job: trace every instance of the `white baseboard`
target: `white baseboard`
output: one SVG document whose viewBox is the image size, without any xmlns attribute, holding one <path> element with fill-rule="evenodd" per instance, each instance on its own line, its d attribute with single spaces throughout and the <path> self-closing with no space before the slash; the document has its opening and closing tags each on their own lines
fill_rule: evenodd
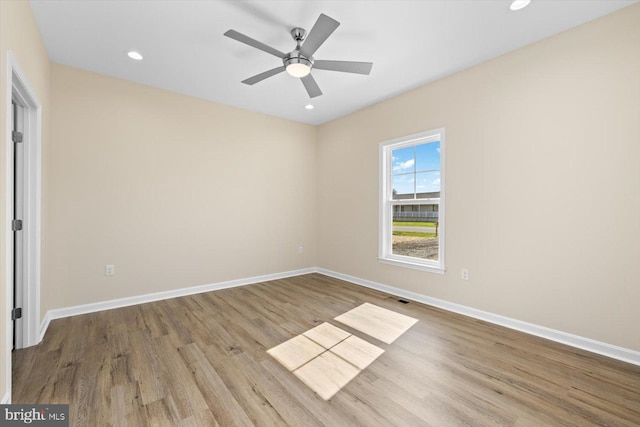
<svg viewBox="0 0 640 427">
<path fill-rule="evenodd" d="M 430 297 L 409 291 L 348 275 L 317 267 L 316 272 L 325 275 L 401 297 L 488 322 L 571 346 L 640 366 L 640 352 L 560 331 L 503 316 L 462 305 Z"/>
<path fill-rule="evenodd" d="M 50 312 L 49 310 L 45 315 L 43 320 L 42 320 L 36 344 L 41 342 L 44 337 L 45 334 L 51 321 Z"/>
<path fill-rule="evenodd" d="M 173 298 L 224 289 L 243 286 L 268 281 L 275 280 L 307 274 L 316 272 L 316 268 L 308 268 L 291 271 L 264 275 L 216 283 L 147 294 L 93 303 L 51 310 L 47 311 L 41 324 L 39 338 L 38 342 L 41 342 L 51 321 L 55 319 L 96 312 Z"/>
<path fill-rule="evenodd" d="M 422 303 L 533 335 L 640 366 L 640 352 L 526 322 L 420 294 L 356 277 L 321 268 L 307 268 L 302 269 L 192 287 L 154 293 L 52 310 L 47 312 L 42 322 L 38 342 L 42 340 L 51 321 L 55 319 L 107 310 L 172 298 L 241 286 L 313 273 L 318 273 Z"/>
<path fill-rule="evenodd" d="M 9 404 L 10 402 L 10 394 L 11 393 L 7 392 L 0 402 L 0 404 Z"/>
</svg>

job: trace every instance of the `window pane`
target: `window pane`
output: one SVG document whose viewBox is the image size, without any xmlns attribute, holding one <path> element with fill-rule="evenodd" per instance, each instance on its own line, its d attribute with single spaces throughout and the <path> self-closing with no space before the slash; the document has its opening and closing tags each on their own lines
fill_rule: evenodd
<svg viewBox="0 0 640 427">
<path fill-rule="evenodd" d="M 422 144 L 415 147 L 416 151 L 415 157 L 416 161 L 416 172 L 425 171 L 440 170 L 440 141 L 433 142 Z"/>
<path fill-rule="evenodd" d="M 394 150 L 392 150 L 392 199 L 397 200 L 423 198 L 439 198 L 440 184 L 440 142 L 438 141 Z"/>
<path fill-rule="evenodd" d="M 414 199 L 414 174 L 404 174 L 402 175 L 397 175 L 393 176 L 392 181 L 393 195 L 393 199 Z"/>
<path fill-rule="evenodd" d="M 414 147 L 409 147 L 401 149 L 392 150 L 392 173 L 393 175 L 405 173 L 413 173 L 415 170 L 415 151 Z"/>
<path fill-rule="evenodd" d="M 420 172 L 416 173 L 416 198 L 440 198 L 440 171 L 433 171 L 431 172 Z"/>
<path fill-rule="evenodd" d="M 437 235 L 438 229 L 437 224 L 437 217 L 433 217 L 437 212 L 422 211 L 425 209 L 432 209 L 432 205 L 420 205 L 415 207 L 420 211 L 406 212 L 397 212 L 394 206 L 394 211 L 392 238 L 392 253 L 396 255 L 401 255 L 437 261 L 439 252 L 439 240 Z"/>
<path fill-rule="evenodd" d="M 438 221 L 439 215 L 439 209 L 438 202 L 431 202 L 427 204 L 413 205 L 393 205 L 393 221 L 398 222 L 410 222 L 414 221 L 421 222 L 434 222 Z M 434 224 L 415 224 L 402 224 L 404 225 L 427 226 L 434 226 Z"/>
</svg>

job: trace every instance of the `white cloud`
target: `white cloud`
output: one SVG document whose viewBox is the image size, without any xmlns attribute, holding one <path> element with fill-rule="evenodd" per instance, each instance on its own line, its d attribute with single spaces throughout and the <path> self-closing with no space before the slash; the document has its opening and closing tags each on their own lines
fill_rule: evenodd
<svg viewBox="0 0 640 427">
<path fill-rule="evenodd" d="M 440 147 L 437 147 L 437 152 L 440 153 L 441 151 Z"/>
<path fill-rule="evenodd" d="M 409 159 L 409 160 L 397 164 L 393 166 L 393 171 L 395 172 L 399 172 L 413 167 L 415 160 L 413 159 Z"/>
<path fill-rule="evenodd" d="M 433 186 L 438 185 L 439 187 L 440 183 L 440 180 L 441 182 L 440 178 L 437 179 L 432 182 L 432 185 L 435 185 Z"/>
</svg>

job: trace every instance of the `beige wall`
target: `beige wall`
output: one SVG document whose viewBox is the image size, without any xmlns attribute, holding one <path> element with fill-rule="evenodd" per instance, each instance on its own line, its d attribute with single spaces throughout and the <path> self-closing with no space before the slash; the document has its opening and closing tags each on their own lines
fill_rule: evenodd
<svg viewBox="0 0 640 427">
<path fill-rule="evenodd" d="M 318 266 L 343 273 L 631 349 L 640 350 L 640 164 L 640 5 L 636 5 L 319 127 L 318 156 Z M 446 243 L 447 272 L 444 276 L 378 263 L 378 145 L 381 141 L 441 127 L 446 127 L 447 218 Z M 470 281 L 461 281 L 460 269 L 469 267 Z"/>
<path fill-rule="evenodd" d="M 310 126 L 209 102 L 60 65 L 52 65 L 52 137 L 55 147 L 48 155 L 47 164 L 52 173 L 48 175 L 47 256 L 43 265 L 42 313 L 52 309 L 315 266 L 316 180 L 316 127 Z M 115 264 L 115 276 L 105 277 L 105 264 Z M 298 254 L 298 245 L 304 245 L 304 254 Z"/>
<path fill-rule="evenodd" d="M 9 315 L 6 311 L 6 304 L 5 297 L 8 287 L 13 285 L 6 280 L 6 255 L 5 250 L 8 237 L 5 232 L 8 219 L 5 214 L 5 201 L 8 189 L 5 174 L 7 143 L 6 103 L 8 94 L 6 92 L 7 72 L 7 52 L 11 51 L 34 91 L 42 104 L 43 133 L 42 137 L 43 151 L 45 155 L 48 149 L 49 133 L 49 96 L 50 64 L 44 46 L 29 5 L 26 1 L 0 1 L 0 197 L 2 208 L 0 212 L 0 273 L 0 340 L 0 400 L 5 396 L 7 380 L 6 375 L 8 361 L 6 357 L 9 351 L 6 347 L 6 323 Z M 41 190 L 46 193 L 46 183 Z M 42 212 L 46 214 L 46 204 Z"/>
</svg>

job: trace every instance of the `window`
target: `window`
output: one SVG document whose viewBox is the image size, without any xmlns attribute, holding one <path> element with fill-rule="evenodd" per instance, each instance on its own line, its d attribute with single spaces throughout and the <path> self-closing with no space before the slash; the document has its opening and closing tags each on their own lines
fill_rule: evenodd
<svg viewBox="0 0 640 427">
<path fill-rule="evenodd" d="M 380 217 L 379 260 L 383 262 L 444 274 L 444 128 L 380 143 Z"/>
</svg>

